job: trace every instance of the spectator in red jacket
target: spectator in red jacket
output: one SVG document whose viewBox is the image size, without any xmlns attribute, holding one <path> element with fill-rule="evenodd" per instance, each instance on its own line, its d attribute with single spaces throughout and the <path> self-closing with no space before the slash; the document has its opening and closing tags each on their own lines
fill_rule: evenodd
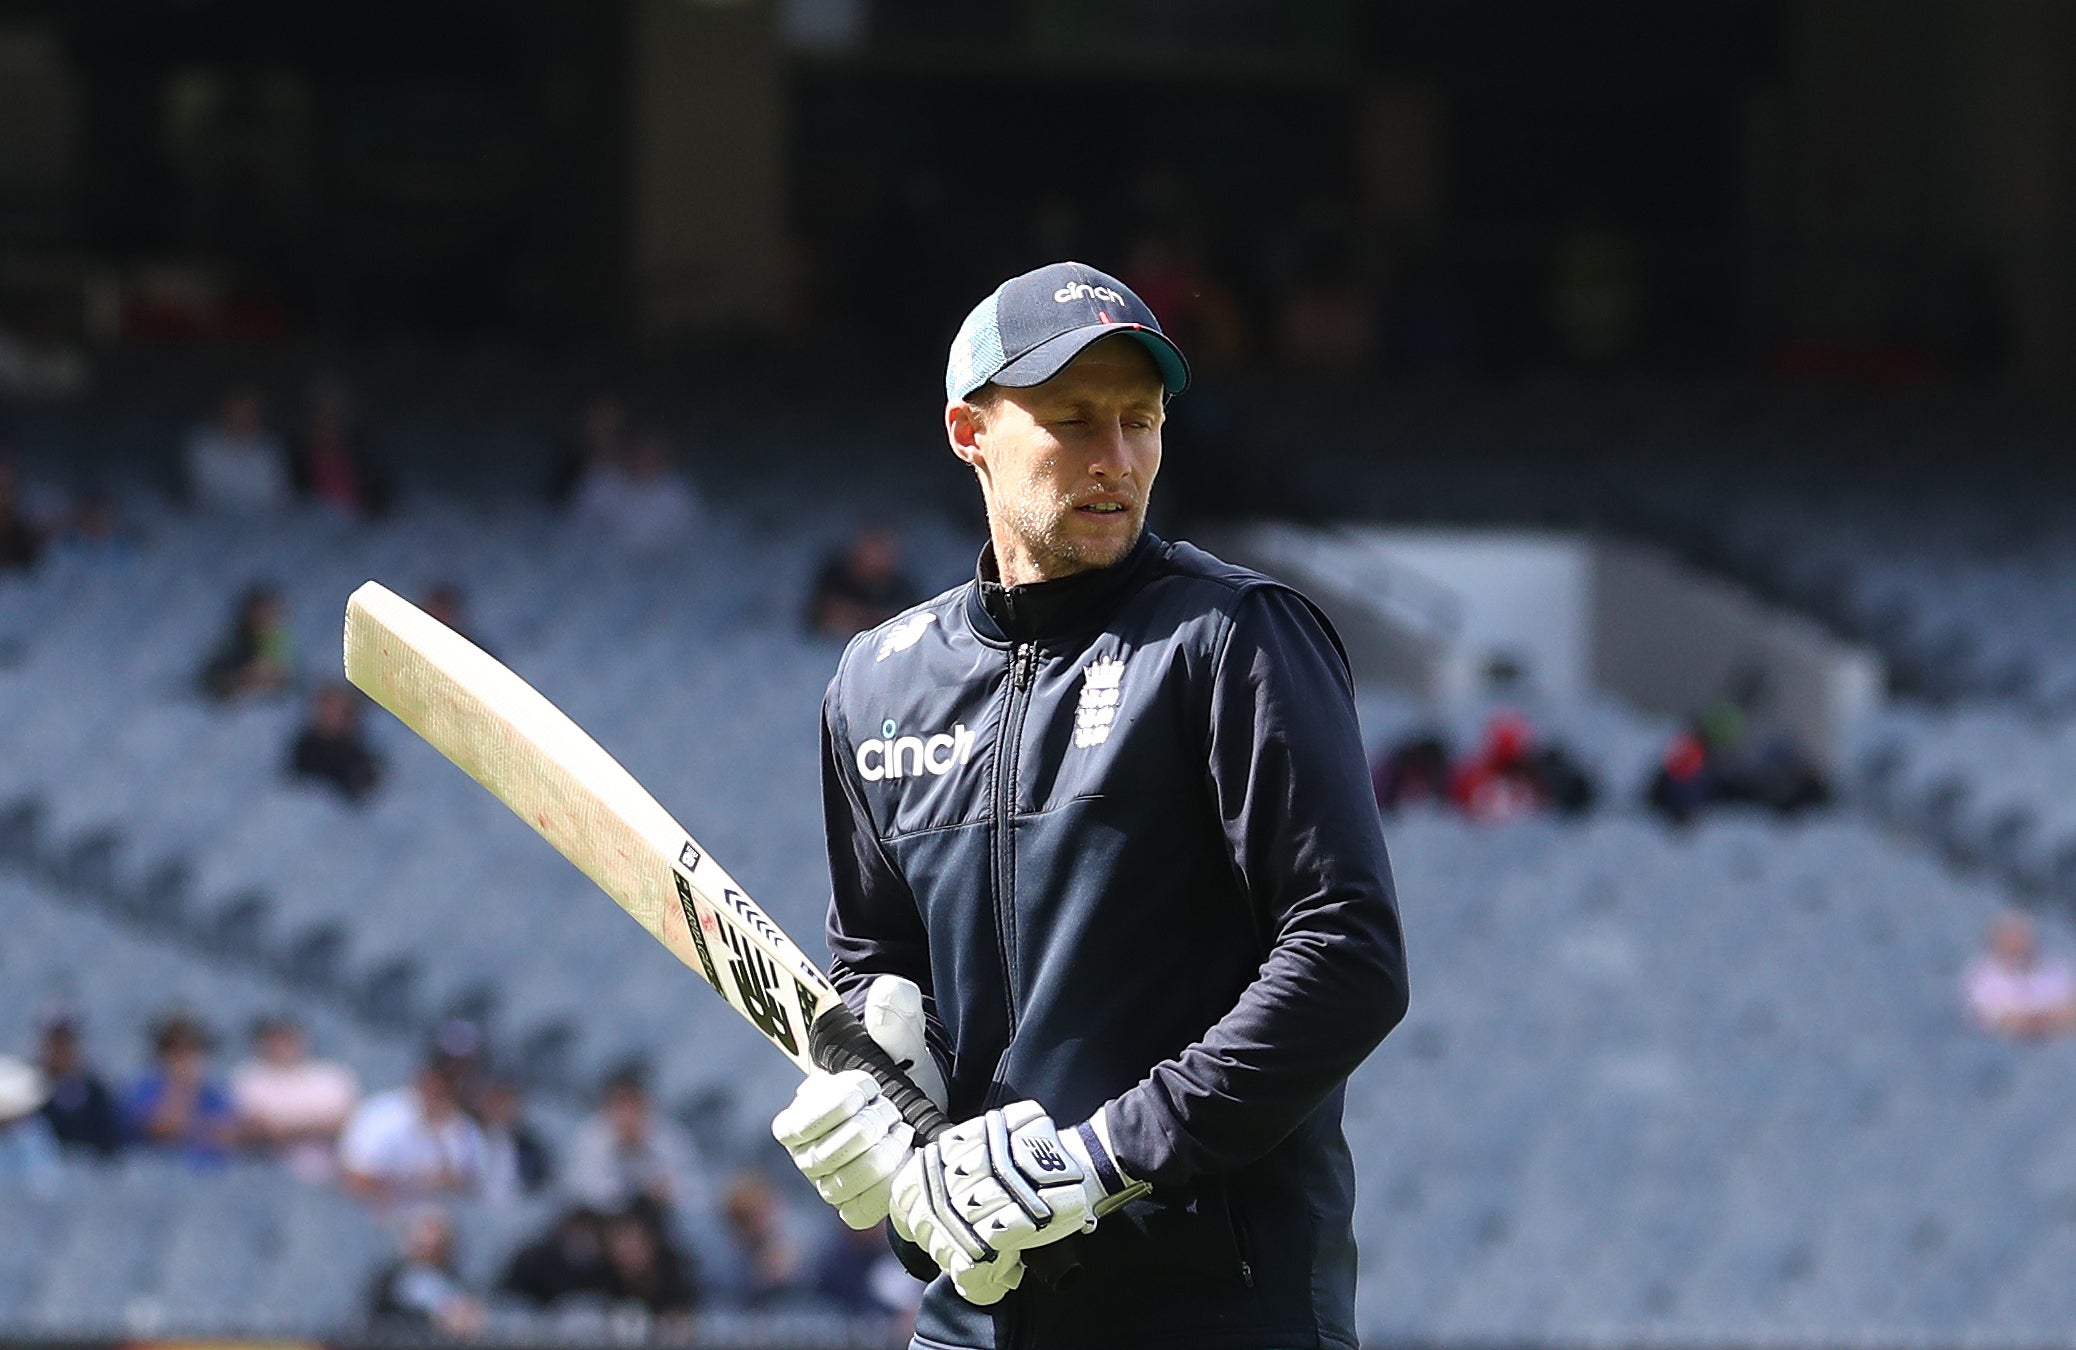
<svg viewBox="0 0 2076 1350">
<path fill-rule="evenodd" d="M 1466 815 L 1477 821 L 1498 822 L 1533 815 L 1545 808 L 1546 800 L 1541 778 L 1533 757 L 1533 733 L 1526 719 L 1515 713 L 1498 713 L 1489 721 L 1483 743 L 1473 755 L 1457 768 L 1451 786 L 1451 798 Z"/>
</svg>

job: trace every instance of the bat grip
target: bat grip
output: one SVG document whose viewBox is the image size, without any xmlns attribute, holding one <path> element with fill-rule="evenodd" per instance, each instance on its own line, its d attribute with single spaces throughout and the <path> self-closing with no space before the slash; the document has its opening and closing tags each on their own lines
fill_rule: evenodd
<svg viewBox="0 0 2076 1350">
<path fill-rule="evenodd" d="M 808 1032 L 809 1055 L 820 1068 L 833 1073 L 859 1068 L 869 1073 L 915 1131 L 919 1143 L 929 1142 L 951 1127 L 952 1121 L 907 1075 L 843 1002 L 838 1002 L 818 1016 Z M 1065 1289 L 1077 1276 L 1082 1264 L 1073 1249 L 1076 1241 L 1071 1238 L 1027 1250 L 1022 1254 L 1025 1268 L 1049 1289 Z"/>
</svg>

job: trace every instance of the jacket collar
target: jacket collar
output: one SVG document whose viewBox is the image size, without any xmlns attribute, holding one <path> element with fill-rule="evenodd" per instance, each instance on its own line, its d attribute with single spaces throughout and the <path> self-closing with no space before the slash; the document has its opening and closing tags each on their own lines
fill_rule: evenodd
<svg viewBox="0 0 2076 1350">
<path fill-rule="evenodd" d="M 1132 549 L 1115 564 L 1053 580 L 1010 586 L 1001 585 L 991 542 L 982 548 L 967 605 L 970 620 L 978 635 L 997 642 L 1021 642 L 1082 629 L 1106 617 L 1113 604 L 1165 547 L 1164 541 L 1144 529 Z"/>
</svg>

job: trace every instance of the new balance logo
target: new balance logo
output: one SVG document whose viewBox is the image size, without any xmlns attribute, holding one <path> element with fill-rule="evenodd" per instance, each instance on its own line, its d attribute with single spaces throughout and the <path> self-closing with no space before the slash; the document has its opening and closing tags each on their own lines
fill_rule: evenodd
<svg viewBox="0 0 2076 1350">
<path fill-rule="evenodd" d="M 1053 297 L 1057 303 L 1068 303 L 1078 298 L 1092 299 L 1120 305 L 1125 303 L 1125 297 L 1114 289 L 1106 286 L 1092 286 L 1086 283 L 1072 283 L 1057 290 Z"/>
<path fill-rule="evenodd" d="M 915 645 L 929 625 L 936 621 L 936 615 L 927 612 L 912 615 L 884 630 L 876 651 L 875 662 L 883 662 L 891 655 L 906 650 Z"/>
<path fill-rule="evenodd" d="M 1033 1140 L 1028 1143 L 1028 1150 L 1032 1161 L 1040 1169 L 1047 1172 L 1063 1172 L 1069 1167 L 1065 1158 L 1047 1142 L 1040 1140 Z"/>
</svg>

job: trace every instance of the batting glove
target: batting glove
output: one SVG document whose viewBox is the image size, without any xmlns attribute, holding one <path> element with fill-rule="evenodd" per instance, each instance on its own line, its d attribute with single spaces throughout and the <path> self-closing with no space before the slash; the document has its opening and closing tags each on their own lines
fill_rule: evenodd
<svg viewBox="0 0 2076 1350">
<path fill-rule="evenodd" d="M 954 1276 L 1094 1227 L 1098 1218 L 1151 1188 L 1128 1177 L 1113 1159 L 1103 1114 L 1062 1133 L 1038 1103 L 1024 1100 L 957 1125 L 914 1153 L 893 1180 L 890 1211 L 896 1231 L 925 1249 L 939 1267 Z"/>
<path fill-rule="evenodd" d="M 1009 1292 L 1019 1287 L 1024 1273 L 1024 1264 L 1017 1253 L 1001 1253 L 993 1260 L 952 1272 L 950 1276 L 955 1290 L 962 1299 L 979 1306 L 988 1306 L 1000 1301 Z"/>
<path fill-rule="evenodd" d="M 860 1069 L 837 1074 L 815 1073 L 804 1079 L 792 1102 L 773 1119 L 772 1130 L 795 1164 L 850 1228 L 866 1229 L 887 1218 L 891 1180 L 913 1153 L 914 1133 L 871 1075 Z M 880 976 L 868 990 L 863 1021 L 869 1034 L 941 1108 L 946 1097 L 941 1075 L 926 1046 L 920 992 L 913 982 L 894 976 Z"/>
</svg>

